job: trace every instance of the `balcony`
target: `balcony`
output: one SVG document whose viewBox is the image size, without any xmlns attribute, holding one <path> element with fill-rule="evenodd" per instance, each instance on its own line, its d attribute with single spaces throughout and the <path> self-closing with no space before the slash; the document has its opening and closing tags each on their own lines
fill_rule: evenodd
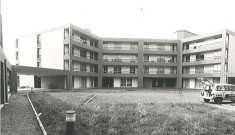
<svg viewBox="0 0 235 135">
<path fill-rule="evenodd" d="M 162 59 L 159 59 L 155 60 L 144 60 L 144 62 L 148 62 L 161 63 L 177 63 L 177 61 L 175 60 L 168 60 Z"/>
<path fill-rule="evenodd" d="M 138 59 L 102 59 L 106 62 L 138 62 Z"/>
<path fill-rule="evenodd" d="M 74 71 L 78 71 L 92 73 L 98 73 L 98 71 L 93 69 L 94 70 L 84 68 L 76 67 L 72 67 L 73 72 Z"/>
<path fill-rule="evenodd" d="M 182 62 L 190 62 L 201 61 L 205 61 L 210 60 L 208 61 L 221 59 L 221 56 L 215 56 L 213 57 L 208 57 L 197 59 L 187 59 Z"/>
<path fill-rule="evenodd" d="M 134 46 L 126 47 L 121 46 L 119 47 L 103 47 L 103 50 L 138 50 L 138 46 Z"/>
<path fill-rule="evenodd" d="M 201 70 L 197 71 L 184 71 L 183 74 L 206 74 L 210 73 L 211 74 L 215 73 L 219 73 L 222 71 L 220 70 Z"/>
<path fill-rule="evenodd" d="M 105 71 L 102 73 L 111 74 L 138 74 L 138 72 L 136 71 Z"/>
<path fill-rule="evenodd" d="M 187 48 L 182 51 L 183 54 L 192 53 L 202 52 L 204 51 L 217 50 L 221 49 L 222 45 L 222 41 L 217 41 L 219 42 L 210 43 L 202 45 L 197 45 L 190 47 Z"/>
<path fill-rule="evenodd" d="M 156 51 L 178 51 L 176 49 L 170 48 L 163 48 L 151 47 L 145 46 L 144 45 L 143 50 Z"/>
<path fill-rule="evenodd" d="M 221 63 L 221 57 L 220 56 L 217 56 L 213 57 L 209 57 L 198 59 L 187 59 L 183 60 L 182 66 L 199 65 L 208 64 L 212 64 Z"/>
<path fill-rule="evenodd" d="M 86 39 L 82 39 L 77 37 L 72 36 L 72 40 L 76 42 L 80 43 L 93 47 L 97 48 L 97 43 L 92 41 L 88 42 Z"/>
<path fill-rule="evenodd" d="M 144 71 L 144 74 L 156 74 L 160 75 L 167 74 L 176 74 L 176 72 L 174 71 L 166 71 L 162 70 L 164 71 L 161 70 L 159 71 Z"/>
<path fill-rule="evenodd" d="M 80 57 L 92 60 L 98 60 L 95 56 L 93 57 L 88 56 L 84 56 L 79 53 L 74 53 L 73 56 Z"/>
</svg>

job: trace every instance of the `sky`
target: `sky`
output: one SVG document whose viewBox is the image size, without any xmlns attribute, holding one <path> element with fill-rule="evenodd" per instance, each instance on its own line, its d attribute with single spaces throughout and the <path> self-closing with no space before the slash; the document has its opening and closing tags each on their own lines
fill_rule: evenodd
<svg viewBox="0 0 235 135">
<path fill-rule="evenodd" d="M 235 0 L 1 0 L 1 8 L 3 31 L 3 42 L 4 50 L 11 64 L 15 65 L 15 39 L 24 35 L 25 35 L 50 28 L 66 24 L 71 23 L 81 28 L 86 28 L 90 29 L 92 33 L 100 37 L 114 37 L 137 38 L 171 39 L 176 39 L 174 32 L 178 30 L 187 30 L 199 35 L 213 32 L 224 29 L 235 31 Z"/>
</svg>

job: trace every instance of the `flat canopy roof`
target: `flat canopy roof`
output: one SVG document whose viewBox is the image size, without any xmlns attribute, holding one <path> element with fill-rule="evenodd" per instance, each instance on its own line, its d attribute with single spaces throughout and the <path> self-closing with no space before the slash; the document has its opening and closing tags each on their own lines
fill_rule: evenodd
<svg viewBox="0 0 235 135">
<path fill-rule="evenodd" d="M 66 70 L 53 69 L 47 68 L 30 67 L 28 66 L 19 66 L 13 65 L 12 67 L 12 71 L 13 70 L 18 74 L 36 75 L 39 76 L 53 76 L 68 75 L 69 72 Z"/>
</svg>

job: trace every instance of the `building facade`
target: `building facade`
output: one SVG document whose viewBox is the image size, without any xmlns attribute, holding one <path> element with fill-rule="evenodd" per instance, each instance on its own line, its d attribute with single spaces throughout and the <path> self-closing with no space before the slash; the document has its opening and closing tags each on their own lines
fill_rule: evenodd
<svg viewBox="0 0 235 135">
<path fill-rule="evenodd" d="M 10 91 L 11 87 L 9 86 L 11 86 L 10 82 L 11 84 L 11 72 L 12 68 L 11 65 L 6 56 L 3 49 L 3 40 L 2 25 L 2 21 L 1 10 L 0 12 L 0 87 L 1 91 L 0 96 L 1 94 L 0 98 L 1 97 L 0 103 L 3 104 L 8 102 L 8 92 Z"/>
<path fill-rule="evenodd" d="M 69 71 L 68 78 L 60 77 L 54 77 L 30 75 L 19 75 L 18 86 L 28 86 L 38 88 L 48 88 L 52 83 L 58 88 L 76 89 L 81 88 L 123 87 L 132 88 L 154 88 L 163 87 L 186 88 L 201 88 L 201 85 L 196 78 L 201 77 L 205 77 L 215 83 L 226 83 L 228 82 L 235 83 L 235 67 L 233 53 L 235 50 L 235 33 L 231 31 L 226 30 L 199 36 L 190 32 L 182 30 L 176 32 L 178 39 L 160 39 L 114 38 L 105 38 L 99 37 L 93 34 L 87 29 L 81 29 L 72 24 L 68 24 L 57 28 L 55 28 L 16 39 L 16 64 L 22 66 L 26 66 L 64 70 Z"/>
</svg>

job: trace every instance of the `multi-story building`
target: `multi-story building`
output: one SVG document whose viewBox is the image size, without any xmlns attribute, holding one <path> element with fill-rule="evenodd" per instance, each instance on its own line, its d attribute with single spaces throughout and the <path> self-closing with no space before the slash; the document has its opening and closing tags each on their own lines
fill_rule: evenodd
<svg viewBox="0 0 235 135">
<path fill-rule="evenodd" d="M 209 34 L 198 36 L 196 34 L 182 30 L 176 32 L 178 39 L 148 39 L 126 38 L 103 38 L 96 36 L 86 29 L 81 29 L 71 24 L 16 39 L 16 59 L 17 65 L 66 70 L 69 72 L 69 82 L 66 87 L 66 78 L 62 77 L 19 75 L 19 86 L 27 85 L 38 88 L 47 88 L 52 82 L 60 88 L 68 88 L 75 89 L 79 88 L 108 87 L 132 87 L 145 88 L 166 87 L 189 88 L 200 88 L 201 85 L 196 78 L 201 77 L 205 77 L 214 82 L 227 83 L 225 82 L 235 83 L 235 59 L 232 52 L 235 51 L 235 33 L 228 30 L 221 31 Z"/>
<path fill-rule="evenodd" d="M 2 21 L 1 10 L 0 12 L 0 87 L 1 91 L 0 96 L 1 94 L 0 98 L 1 96 L 0 104 L 3 104 L 8 102 L 8 93 L 11 89 L 11 83 L 10 85 L 11 81 L 11 73 L 12 69 L 11 65 L 6 56 L 3 49 L 3 42 L 2 25 Z"/>
</svg>

